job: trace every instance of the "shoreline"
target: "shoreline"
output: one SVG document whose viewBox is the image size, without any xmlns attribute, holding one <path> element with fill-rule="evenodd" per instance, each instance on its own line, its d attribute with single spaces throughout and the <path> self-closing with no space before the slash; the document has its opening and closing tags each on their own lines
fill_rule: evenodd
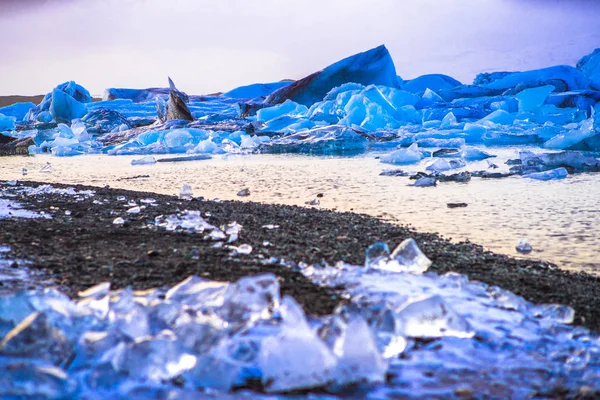
<svg viewBox="0 0 600 400">
<path fill-rule="evenodd" d="M 70 296 L 95 284 L 110 280 L 113 289 L 129 286 L 138 289 L 173 285 L 192 275 L 214 280 L 235 281 L 244 276 L 271 272 L 279 277 L 282 295 L 289 294 L 299 302 L 310 315 L 329 315 L 342 301 L 341 288 L 331 289 L 316 286 L 295 269 L 264 261 L 271 257 L 310 264 L 344 262 L 362 265 L 366 247 L 377 241 L 384 241 L 392 248 L 408 237 L 413 237 L 421 249 L 433 263 L 429 270 L 436 273 L 457 272 L 476 280 L 508 290 L 534 303 L 557 303 L 572 306 L 576 311 L 574 324 L 600 332 L 600 314 L 595 309 L 596 300 L 600 295 L 600 278 L 584 273 L 566 272 L 547 262 L 513 258 L 488 251 L 470 242 L 453 243 L 435 233 L 416 232 L 413 228 L 381 221 L 377 218 L 361 214 L 327 211 L 313 208 L 234 201 L 181 200 L 174 196 L 80 185 L 51 184 L 55 187 L 97 191 L 95 196 L 78 201 L 72 196 L 49 194 L 34 196 L 19 195 L 8 199 L 22 203 L 23 208 L 53 214 L 53 219 L 3 219 L 0 245 L 10 246 L 9 258 L 31 260 L 28 268 L 46 271 L 54 277 L 56 283 L 67 288 Z M 213 247 L 214 242 L 202 240 L 203 234 L 170 232 L 146 228 L 157 216 L 175 214 L 186 209 L 209 212 L 208 222 L 219 227 L 235 221 L 243 226 L 238 241 L 231 245 L 251 244 L 253 251 L 249 254 L 232 255 L 230 249 Z M 118 195 L 138 201 L 150 197 L 156 199 L 158 205 L 148 207 L 138 214 L 127 214 L 127 201 L 117 201 Z M 36 187 L 44 183 L 25 181 L 18 185 Z M 129 221 L 122 225 L 112 224 L 118 216 Z M 264 229 L 269 224 L 280 225 L 278 229 Z M 7 187 L 7 182 L 1 182 L 0 189 Z M 104 204 L 94 204 L 95 199 Z"/>
</svg>

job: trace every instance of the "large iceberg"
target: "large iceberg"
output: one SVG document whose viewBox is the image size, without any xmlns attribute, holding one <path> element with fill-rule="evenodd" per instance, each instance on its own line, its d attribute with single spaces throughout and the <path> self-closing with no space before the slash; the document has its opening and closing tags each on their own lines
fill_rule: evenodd
<svg viewBox="0 0 600 400">
<path fill-rule="evenodd" d="M 15 117 L 17 121 L 22 121 L 30 110 L 36 106 L 34 103 L 28 102 L 20 102 L 4 107 L 0 107 L 0 114 L 7 116 Z"/>
<path fill-rule="evenodd" d="M 600 48 L 596 48 L 592 53 L 585 56 L 578 61 L 577 65 L 577 69 L 581 71 L 588 79 L 591 87 L 596 90 L 600 91 Z"/>
<path fill-rule="evenodd" d="M 265 99 L 265 104 L 277 104 L 289 99 L 295 102 L 309 106 L 323 99 L 328 92 L 335 87 L 348 82 L 353 82 L 365 85 L 375 84 L 391 87 L 397 87 L 399 83 L 394 63 L 386 47 L 382 45 L 368 51 L 346 58 L 274 92 Z"/>
<path fill-rule="evenodd" d="M 401 89 L 413 93 L 422 93 L 427 89 L 437 92 L 441 90 L 448 90 L 463 85 L 459 81 L 449 76 L 441 74 L 431 74 L 427 75 L 423 75 L 413 79 L 405 81 L 400 84 Z"/>
<path fill-rule="evenodd" d="M 86 89 L 73 81 L 69 81 L 59 85 L 51 92 L 46 95 L 39 105 L 34 108 L 30 109 L 24 118 L 27 121 L 34 121 L 38 120 L 38 116 L 43 115 L 47 111 L 58 122 L 71 122 L 71 119 L 80 118 L 86 114 L 87 110 L 85 103 L 92 103 L 92 97 Z"/>
<path fill-rule="evenodd" d="M 515 72 L 504 75 L 498 75 L 488 83 L 482 85 L 483 87 L 491 89 L 500 89 L 504 90 L 517 87 L 521 87 L 522 89 L 548 85 L 554 86 L 556 91 L 561 92 L 589 89 L 589 81 L 583 73 L 572 66 L 563 65 L 559 65 L 541 69 L 521 72 Z"/>
<path fill-rule="evenodd" d="M 247 99 L 251 99 L 261 97 L 266 97 L 275 91 L 279 89 L 287 86 L 293 83 L 293 81 L 289 80 L 288 81 L 284 81 L 269 83 L 257 83 L 249 85 L 243 86 L 238 87 L 231 90 L 222 94 L 222 96 L 233 98 Z"/>
</svg>

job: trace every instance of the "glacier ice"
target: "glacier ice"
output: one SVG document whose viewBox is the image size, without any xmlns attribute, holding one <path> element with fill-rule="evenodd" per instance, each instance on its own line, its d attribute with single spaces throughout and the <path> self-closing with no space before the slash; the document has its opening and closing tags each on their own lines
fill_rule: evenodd
<svg viewBox="0 0 600 400">
<path fill-rule="evenodd" d="M 265 83 L 259 83 L 242 86 L 233 89 L 229 91 L 222 94 L 222 96 L 234 98 L 246 98 L 251 99 L 259 97 L 266 97 L 275 91 L 279 89 L 287 86 L 293 83 L 293 81 L 279 81 L 281 82 Z"/>
<path fill-rule="evenodd" d="M 4 107 L 0 107 L 0 114 L 2 115 L 16 118 L 16 121 L 23 121 L 25 117 L 30 110 L 36 106 L 34 103 L 28 102 L 18 102 Z M 1 127 L 0 131 L 3 130 Z"/>
<path fill-rule="evenodd" d="M 568 176 L 568 171 L 563 167 L 558 168 L 541 172 L 536 172 L 530 173 L 523 175 L 523 178 L 526 178 L 538 180 L 544 180 L 563 179 Z"/>
<path fill-rule="evenodd" d="M 16 127 L 16 117 L 11 116 L 7 116 L 3 114 L 0 114 L 0 132 L 5 131 L 14 131 Z"/>
<path fill-rule="evenodd" d="M 381 157 L 381 162 L 400 165 L 407 164 L 413 164 L 418 162 L 424 158 L 416 142 L 407 148 L 403 148 Z"/>
<path fill-rule="evenodd" d="M 413 93 L 422 93 L 429 89 L 435 92 L 446 89 L 451 89 L 463 85 L 459 81 L 449 76 L 441 74 L 430 74 L 420 76 L 411 80 L 403 81 L 400 85 L 401 89 Z"/>
<path fill-rule="evenodd" d="M 519 112 L 531 112 L 536 110 L 541 107 L 550 93 L 555 90 L 555 87 L 551 85 L 541 86 L 541 87 L 526 89 L 520 92 L 515 96 L 518 101 Z"/>
<path fill-rule="evenodd" d="M 290 85 L 277 90 L 267 97 L 266 104 L 277 104 L 289 99 L 297 103 L 309 106 L 316 102 L 321 101 L 330 90 L 347 82 L 352 82 L 367 85 L 372 84 L 393 87 L 398 86 L 398 79 L 393 61 L 386 47 L 382 45 L 373 49 L 346 58 L 327 67 L 322 70 L 297 81 Z"/>
<path fill-rule="evenodd" d="M 581 58 L 577 63 L 577 69 L 581 71 L 588 79 L 591 87 L 596 90 L 600 91 L 600 48 L 597 48 L 591 53 Z"/>
</svg>

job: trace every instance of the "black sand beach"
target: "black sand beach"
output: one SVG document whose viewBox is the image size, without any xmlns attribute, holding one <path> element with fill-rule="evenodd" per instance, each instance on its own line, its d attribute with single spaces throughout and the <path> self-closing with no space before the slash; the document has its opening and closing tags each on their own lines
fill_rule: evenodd
<svg viewBox="0 0 600 400">
<path fill-rule="evenodd" d="M 595 307 L 600 296 L 600 278 L 583 273 L 568 273 L 549 263 L 515 259 L 507 256 L 492 253 L 473 243 L 452 243 L 434 233 L 420 233 L 409 227 L 394 225 L 366 215 L 333 212 L 319 209 L 235 201 L 214 202 L 197 199 L 185 201 L 172 196 L 77 185 L 52 185 L 56 187 L 73 187 L 79 190 L 96 190 L 96 196 L 78 202 L 71 196 L 47 195 L 13 198 L 26 208 L 53 214 L 53 219 L 0 219 L 0 244 L 12 247 L 11 258 L 31 260 L 30 267 L 46 271 L 74 297 L 79 291 L 101 282 L 110 281 L 114 289 L 129 286 L 138 289 L 173 285 L 193 274 L 213 280 L 235 281 L 244 276 L 268 272 L 279 276 L 283 294 L 292 295 L 310 314 L 321 315 L 330 313 L 341 302 L 340 291 L 315 286 L 296 270 L 264 261 L 272 257 L 298 262 L 315 263 L 344 261 L 355 264 L 363 264 L 365 249 L 374 242 L 385 241 L 392 247 L 408 237 L 413 237 L 423 251 L 434 263 L 429 270 L 441 274 L 452 271 L 464 274 L 473 280 L 477 280 L 509 290 L 535 303 L 557 303 L 569 305 L 577 311 L 574 324 L 600 331 L 600 314 Z M 249 244 L 254 248 L 252 254 L 231 256 L 231 249 L 213 247 L 214 242 L 202 240 L 202 234 L 196 234 L 149 229 L 156 216 L 173 214 L 188 209 L 209 212 L 208 223 L 219 226 L 235 221 L 243 226 L 239 239 L 234 245 Z M 158 206 L 147 208 L 138 214 L 127 214 L 126 202 L 116 200 L 118 195 L 136 201 L 150 197 L 157 200 Z M 114 225 L 113 220 L 119 216 L 129 221 L 123 225 Z M 268 230 L 261 227 L 270 224 L 280 225 L 278 229 Z M 36 187 L 41 182 L 20 182 L 19 184 Z M 93 204 L 93 200 L 100 200 L 105 204 Z M 273 244 L 264 247 L 264 240 Z"/>
</svg>

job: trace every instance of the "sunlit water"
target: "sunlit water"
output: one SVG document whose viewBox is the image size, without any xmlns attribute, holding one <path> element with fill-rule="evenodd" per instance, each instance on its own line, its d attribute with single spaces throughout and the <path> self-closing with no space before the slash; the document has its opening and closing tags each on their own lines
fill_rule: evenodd
<svg viewBox="0 0 600 400">
<path fill-rule="evenodd" d="M 224 157 L 216 156 L 212 160 L 132 166 L 130 161 L 141 157 L 84 156 L 72 158 L 61 158 L 45 156 L 25 157 L 9 157 L 0 159 L 0 180 L 18 179 L 102 186 L 171 194 L 176 194 L 184 183 L 191 184 L 195 196 L 274 203 L 304 205 L 322 193 L 320 208 L 364 213 L 400 223 L 412 225 L 419 230 L 437 232 L 455 241 L 470 240 L 496 252 L 517 256 L 551 261 L 566 269 L 600 273 L 600 174 L 576 174 L 562 180 L 544 182 L 515 177 L 500 179 L 473 178 L 469 183 L 440 183 L 437 187 L 427 188 L 409 187 L 410 178 L 379 176 L 381 170 L 397 168 L 380 162 L 376 152 L 362 156 L 349 158 L 284 155 L 260 155 Z M 527 256 L 516 253 L 515 246 L 519 238 L 528 238 L 534 250 Z M 501 157 L 493 160 L 504 170 L 503 161 L 515 153 L 509 149 L 493 149 Z M 446 203 L 463 202 L 469 205 L 465 208 L 448 208 Z M 487 162 L 469 165 L 469 170 L 486 169 Z M 48 161 L 54 168 L 51 173 L 38 172 Z M 250 189 L 250 197 L 238 197 L 237 193 L 244 188 Z M 422 170 L 429 160 L 407 170 Z M 27 168 L 27 176 L 22 175 L 22 168 Z"/>
</svg>

